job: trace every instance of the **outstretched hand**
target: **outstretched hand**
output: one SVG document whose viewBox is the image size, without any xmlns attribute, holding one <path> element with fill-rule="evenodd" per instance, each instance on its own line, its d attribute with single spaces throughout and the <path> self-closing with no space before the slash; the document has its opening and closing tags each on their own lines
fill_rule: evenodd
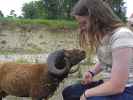
<svg viewBox="0 0 133 100">
<path fill-rule="evenodd" d="M 82 82 L 80 83 L 85 85 L 91 83 L 93 79 L 93 78 L 92 74 L 88 71 L 84 73 Z"/>
</svg>

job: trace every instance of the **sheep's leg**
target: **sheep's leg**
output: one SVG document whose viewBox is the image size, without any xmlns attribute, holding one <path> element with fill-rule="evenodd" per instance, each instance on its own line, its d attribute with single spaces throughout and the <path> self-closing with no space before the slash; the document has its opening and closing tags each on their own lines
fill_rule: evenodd
<svg viewBox="0 0 133 100">
<path fill-rule="evenodd" d="M 44 100 L 42 99 L 47 100 L 49 99 L 46 99 L 48 95 L 48 93 L 49 93 L 47 88 L 41 88 L 40 86 L 36 87 L 38 86 L 34 86 L 31 90 L 30 96 L 32 97 L 32 100 Z"/>
<path fill-rule="evenodd" d="M 38 100 L 36 98 L 32 97 L 32 100 Z"/>
<path fill-rule="evenodd" d="M 48 100 L 48 98 L 44 98 L 41 100 Z"/>
<path fill-rule="evenodd" d="M 42 98 L 34 97 L 32 97 L 32 100 L 44 100 Z"/>
<path fill-rule="evenodd" d="M 3 91 L 1 91 L 0 94 L 0 100 L 3 100 L 1 99 L 7 96 L 7 94 Z"/>
<path fill-rule="evenodd" d="M 32 96 L 32 100 L 39 100 L 37 98 L 33 97 Z"/>
<path fill-rule="evenodd" d="M 2 100 L 2 97 L 0 95 L 0 100 Z"/>
</svg>

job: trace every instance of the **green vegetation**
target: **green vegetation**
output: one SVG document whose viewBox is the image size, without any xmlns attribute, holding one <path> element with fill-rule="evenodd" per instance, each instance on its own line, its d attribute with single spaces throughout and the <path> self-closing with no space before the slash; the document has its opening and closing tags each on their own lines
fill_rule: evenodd
<svg viewBox="0 0 133 100">
<path fill-rule="evenodd" d="M 22 7 L 22 12 L 23 12 L 21 16 L 17 16 L 15 12 L 15 9 L 13 9 L 11 10 L 9 15 L 6 17 L 11 18 L 18 18 L 22 19 L 20 18 L 29 19 L 66 19 L 68 20 L 73 19 L 70 15 L 71 11 L 73 7 L 76 3 L 79 0 L 40 0 L 36 1 L 32 1 L 28 3 L 25 3 Z M 103 1 L 108 3 L 109 5 L 119 17 L 123 20 L 127 17 L 125 17 L 126 11 L 126 9 L 124 0 L 103 0 Z M 0 11 L 0 17 L 4 17 L 5 19 L 5 17 L 1 10 Z"/>
<path fill-rule="evenodd" d="M 111 1 L 111 6 L 114 11 L 117 15 L 117 17 L 118 15 L 120 19 L 124 21 L 126 21 L 126 15 L 125 17 L 126 12 L 125 1 L 123 0 L 109 0 L 107 1 Z"/>
<path fill-rule="evenodd" d="M 45 8 L 42 0 L 38 0 L 40 1 L 32 1 L 28 3 L 25 3 L 22 8 L 23 13 L 23 17 L 25 18 L 36 19 L 40 18 L 39 19 L 41 18 L 42 19 L 46 18 Z"/>
<path fill-rule="evenodd" d="M 19 64 L 20 64 L 31 63 L 29 62 L 25 59 L 24 59 L 20 58 L 22 59 L 17 59 L 15 62 Z"/>
<path fill-rule="evenodd" d="M 70 20 L 55 20 L 41 19 L 23 19 L 13 18 L 15 19 L 9 18 L 0 18 L 0 23 L 9 24 L 10 25 L 11 24 L 15 24 L 16 26 L 19 25 L 43 25 L 52 29 L 73 29 L 77 28 L 78 25 L 77 25 L 76 21 Z"/>
<path fill-rule="evenodd" d="M 0 51 L 0 55 L 9 55 L 16 54 L 14 51 Z"/>
<path fill-rule="evenodd" d="M 22 8 L 22 12 L 23 12 L 21 16 L 17 16 L 15 13 L 15 10 L 11 10 L 9 15 L 5 17 L 1 10 L 0 11 L 0 22 L 5 23 L 3 24 L 27 25 L 43 25 L 49 27 L 47 28 L 58 29 L 73 29 L 77 28 L 77 24 L 76 22 L 71 19 L 73 19 L 70 15 L 72 8 L 78 0 L 39 0 L 37 1 L 32 1 L 28 3 L 25 3 Z M 125 15 L 126 11 L 126 7 L 123 5 L 125 4 L 124 0 L 102 0 L 107 2 L 118 16 L 123 20 L 127 19 L 126 18 Z"/>
<path fill-rule="evenodd" d="M 71 11 L 73 7 L 76 3 L 79 0 L 40 0 L 38 1 L 32 1 L 28 3 L 24 4 L 23 8 L 22 9 L 23 13 L 23 17 L 25 18 L 36 19 L 34 18 L 51 19 L 72 19 L 72 17 L 70 15 Z M 102 0 L 105 2 L 109 4 L 110 6 L 119 17 L 123 20 L 125 19 L 126 9 L 124 0 Z"/>
<path fill-rule="evenodd" d="M 31 25 L 35 24 L 36 26 L 36 24 L 48 26 L 48 27 L 56 29 L 56 28 L 63 29 L 61 28 L 75 29 L 77 27 L 77 23 L 74 21 L 72 21 L 68 20 L 70 21 L 66 20 L 52 20 L 44 19 L 46 20 L 42 19 L 19 19 L 15 20 L 15 23 L 19 25 L 24 24 L 33 24 Z"/>
</svg>

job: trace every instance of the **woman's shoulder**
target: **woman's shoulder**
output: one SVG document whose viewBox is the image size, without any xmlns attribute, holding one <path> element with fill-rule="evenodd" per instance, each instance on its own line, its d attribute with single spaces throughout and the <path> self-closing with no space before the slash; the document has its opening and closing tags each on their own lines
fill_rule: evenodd
<svg viewBox="0 0 133 100">
<path fill-rule="evenodd" d="M 112 38 L 117 38 L 126 37 L 124 38 L 128 37 L 132 37 L 133 39 L 133 32 L 127 27 L 120 27 L 116 29 L 112 32 L 112 34 L 111 38 L 114 39 Z"/>
<path fill-rule="evenodd" d="M 110 41 L 112 48 L 121 47 L 133 47 L 133 32 L 127 27 L 121 27 L 117 29 L 112 33 L 111 39 L 110 37 Z"/>
</svg>

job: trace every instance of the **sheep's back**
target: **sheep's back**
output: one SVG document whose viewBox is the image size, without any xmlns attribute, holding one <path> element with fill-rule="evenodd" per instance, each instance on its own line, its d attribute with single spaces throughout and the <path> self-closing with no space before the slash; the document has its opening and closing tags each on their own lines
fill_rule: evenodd
<svg viewBox="0 0 133 100">
<path fill-rule="evenodd" d="M 5 63 L 0 65 L 0 87 L 2 90 L 3 91 L 7 93 L 8 94 L 19 96 L 22 96 L 29 95 L 30 91 L 32 87 L 33 86 L 40 85 L 41 79 L 43 75 L 45 78 L 45 74 L 47 74 L 47 65 L 45 64 L 23 64 L 9 63 Z"/>
</svg>

